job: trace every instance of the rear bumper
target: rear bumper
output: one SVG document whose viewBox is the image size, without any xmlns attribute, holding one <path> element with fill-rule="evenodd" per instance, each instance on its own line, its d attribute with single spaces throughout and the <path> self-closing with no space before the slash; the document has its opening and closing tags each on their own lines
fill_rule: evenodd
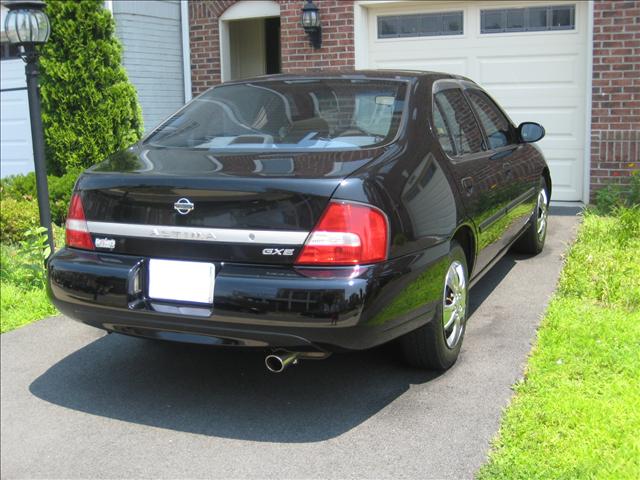
<svg viewBox="0 0 640 480">
<path fill-rule="evenodd" d="M 146 298 L 144 281 L 148 258 L 135 256 L 93 252 L 64 248 L 51 257 L 48 264 L 49 294 L 56 307 L 65 315 L 92 326 L 129 335 L 216 345 L 266 347 L 324 351 L 366 349 L 389 341 L 428 322 L 433 317 L 436 301 L 419 302 L 405 309 L 396 307 L 397 300 L 411 285 L 424 276 L 424 267 L 431 264 L 437 253 L 417 255 L 369 267 L 302 270 L 286 267 L 217 263 L 214 302 L 212 306 L 202 306 L 160 302 Z M 142 278 L 140 291 L 133 291 L 136 275 Z M 405 298 L 400 300 L 399 307 L 407 303 Z"/>
</svg>

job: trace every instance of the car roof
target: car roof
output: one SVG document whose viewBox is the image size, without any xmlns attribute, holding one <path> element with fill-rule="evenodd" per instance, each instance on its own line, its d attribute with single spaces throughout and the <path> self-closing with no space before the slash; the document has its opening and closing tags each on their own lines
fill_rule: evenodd
<svg viewBox="0 0 640 480">
<path fill-rule="evenodd" d="M 326 78 L 365 79 L 391 79 L 407 81 L 416 80 L 430 80 L 432 81 L 445 78 L 461 80 L 473 81 L 465 77 L 458 75 L 440 72 L 431 71 L 378 69 L 372 70 L 335 70 L 309 71 L 301 73 L 284 73 L 259 76 L 235 80 L 226 83 L 241 83 L 270 80 L 279 80 L 283 81 L 301 79 Z"/>
</svg>

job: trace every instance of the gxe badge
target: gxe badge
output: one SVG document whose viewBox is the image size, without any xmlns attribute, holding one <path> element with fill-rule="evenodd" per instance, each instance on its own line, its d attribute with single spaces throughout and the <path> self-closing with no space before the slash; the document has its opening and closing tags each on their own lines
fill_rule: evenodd
<svg viewBox="0 0 640 480">
<path fill-rule="evenodd" d="M 262 250 L 262 254 L 265 255 L 291 256 L 292 256 L 295 250 L 296 249 L 274 248 L 266 248 Z"/>
<path fill-rule="evenodd" d="M 176 202 L 174 204 L 174 209 L 179 213 L 182 215 L 185 215 L 189 213 L 193 210 L 195 206 L 194 205 L 189 199 L 185 198 L 181 198 Z"/>
</svg>

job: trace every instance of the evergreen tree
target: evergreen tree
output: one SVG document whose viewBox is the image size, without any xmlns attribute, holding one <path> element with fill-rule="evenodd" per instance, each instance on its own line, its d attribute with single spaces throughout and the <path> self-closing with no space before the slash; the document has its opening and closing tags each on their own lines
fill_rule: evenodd
<svg viewBox="0 0 640 480">
<path fill-rule="evenodd" d="M 110 12 L 104 8 L 104 2 L 100 0 L 47 0 L 46 10 L 51 23 L 51 37 L 42 49 L 40 58 L 42 111 L 49 172 L 59 175 L 68 170 L 90 166 L 102 160 L 108 155 L 137 142 L 143 132 L 143 121 L 135 87 L 129 82 L 125 69 L 121 64 L 122 48 L 115 34 L 115 22 Z"/>
</svg>

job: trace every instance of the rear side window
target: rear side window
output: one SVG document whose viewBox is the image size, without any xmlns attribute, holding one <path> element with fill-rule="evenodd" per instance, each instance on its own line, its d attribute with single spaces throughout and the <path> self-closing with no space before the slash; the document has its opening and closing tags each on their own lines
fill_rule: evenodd
<svg viewBox="0 0 640 480">
<path fill-rule="evenodd" d="M 455 88 L 438 92 L 435 96 L 435 102 L 450 133 L 450 137 L 453 142 L 456 156 L 479 152 L 483 149 L 482 135 L 475 119 L 472 111 L 460 90 Z M 446 150 L 445 144 L 440 139 L 442 147 Z M 436 120 L 434 116 L 434 125 Z M 436 108 L 433 109 L 435 114 Z"/>
<path fill-rule="evenodd" d="M 487 94 L 479 90 L 467 90 L 468 97 L 478 117 L 487 137 L 490 149 L 494 149 L 515 143 L 515 135 L 508 120 Z"/>
<path fill-rule="evenodd" d="M 439 108 L 436 103 L 434 106 L 434 124 L 435 132 L 442 148 L 446 153 L 452 155 L 456 155 L 453 146 L 453 139 L 441 113 Z"/>
</svg>

